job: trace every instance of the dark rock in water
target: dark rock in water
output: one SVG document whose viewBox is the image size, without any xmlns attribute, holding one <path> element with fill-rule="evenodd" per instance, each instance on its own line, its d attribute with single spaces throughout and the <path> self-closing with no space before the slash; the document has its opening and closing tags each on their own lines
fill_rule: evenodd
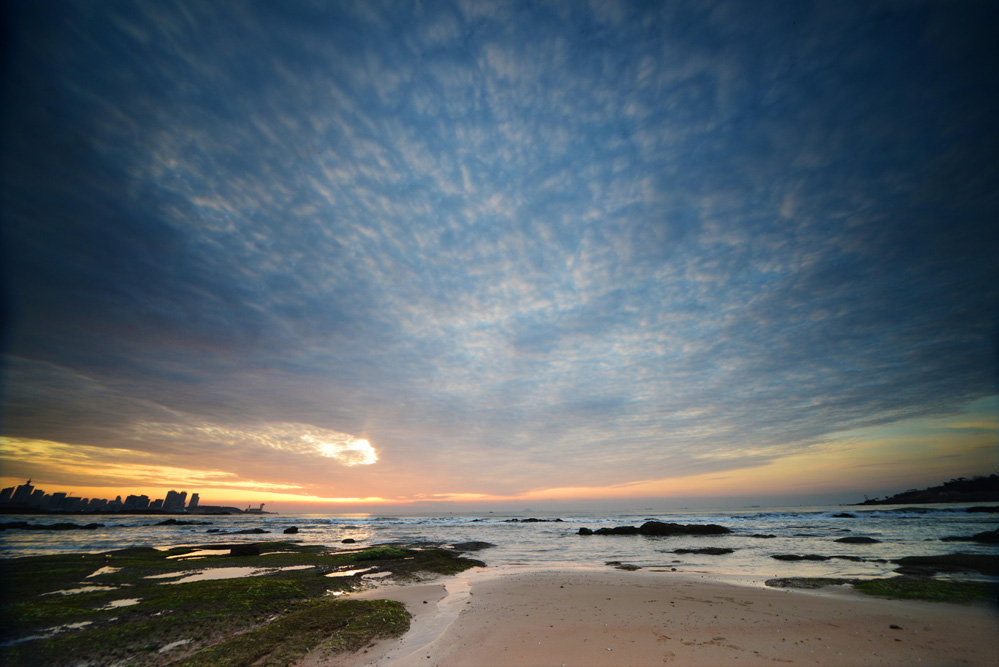
<svg viewBox="0 0 999 667">
<path fill-rule="evenodd" d="M 255 528 L 253 529 L 249 529 L 234 531 L 227 534 L 266 534 L 270 532 L 259 528 Z"/>
<path fill-rule="evenodd" d="M 842 579 L 821 578 L 791 577 L 789 578 L 778 578 L 766 580 L 765 585 L 771 587 L 787 588 L 810 589 L 816 589 L 832 585 L 840 585 L 848 582 Z"/>
<path fill-rule="evenodd" d="M 635 571 L 641 569 L 639 566 L 632 564 L 620 564 L 616 566 L 616 569 L 627 571 Z"/>
<path fill-rule="evenodd" d="M 536 518 L 520 519 L 514 518 L 505 520 L 505 522 L 518 523 L 527 523 L 550 522 L 563 522 L 562 518 L 550 519 L 542 519 Z"/>
<path fill-rule="evenodd" d="M 356 540 L 352 538 L 346 538 L 342 540 L 341 539 L 341 543 L 346 544 L 352 544 L 356 543 Z"/>
<path fill-rule="evenodd" d="M 616 527 L 603 527 L 592 532 L 596 535 L 635 535 L 639 534 L 639 528 L 632 526 L 620 526 Z"/>
<path fill-rule="evenodd" d="M 873 544 L 880 543 L 881 541 L 873 538 L 862 536 L 851 536 L 837 539 L 834 541 L 838 543 L 859 544 Z"/>
<path fill-rule="evenodd" d="M 844 512 L 842 513 L 838 513 L 831 516 L 834 518 L 856 518 L 856 515 L 850 513 Z"/>
<path fill-rule="evenodd" d="M 187 521 L 183 520 L 172 519 L 168 519 L 155 524 L 153 525 L 160 526 L 172 526 L 195 525 L 212 525 L 212 522 Z"/>
<path fill-rule="evenodd" d="M 999 543 L 999 531 L 986 531 L 972 536 L 950 536 L 941 538 L 941 541 L 950 542 L 954 541 L 977 542 L 987 544 L 995 544 Z"/>
<path fill-rule="evenodd" d="M 770 557 L 778 560 L 785 561 L 826 561 L 831 559 L 831 556 L 826 556 L 814 554 L 797 555 L 793 554 L 775 554 Z"/>
<path fill-rule="evenodd" d="M 284 528 L 283 534 L 296 534 L 300 531 L 299 530 L 297 526 L 292 526 L 285 529 Z"/>
<path fill-rule="evenodd" d="M 477 551 L 488 548 L 495 547 L 496 545 L 492 543 L 481 541 L 470 541 L 461 543 L 453 544 L 452 546 L 455 550 L 464 552 Z"/>
<path fill-rule="evenodd" d="M 776 538 L 776 535 L 770 534 L 753 534 L 748 537 L 763 539 L 769 539 Z"/>
<path fill-rule="evenodd" d="M 971 513 L 999 513 L 999 506 L 976 506 L 967 509 L 966 512 Z"/>
<path fill-rule="evenodd" d="M 901 630 L 904 629 L 900 626 L 896 624 L 890 624 L 889 627 L 890 629 L 897 630 Z"/>
<path fill-rule="evenodd" d="M 8 522 L 0 523 L 0 531 L 4 530 L 15 529 L 30 529 L 31 525 L 24 521 L 17 521 L 15 522 Z"/>
<path fill-rule="evenodd" d="M 673 523 L 666 523 L 655 521 L 648 521 L 641 526 L 639 530 L 642 535 L 661 536 L 684 535 L 714 535 L 731 533 L 731 530 L 726 527 L 715 524 L 688 524 L 684 525 Z"/>
<path fill-rule="evenodd" d="M 605 565 L 610 566 L 617 566 L 622 564 L 622 561 L 618 561 L 614 560 L 616 561 L 609 561 L 605 562 Z"/>
<path fill-rule="evenodd" d="M 205 532 L 207 533 L 217 533 L 221 532 L 221 530 L 217 528 L 213 528 L 215 529 L 210 529 Z"/>
<path fill-rule="evenodd" d="M 260 549 L 258 544 L 242 544 L 232 546 L 230 550 L 230 556 L 240 557 L 241 556 L 260 556 Z"/>
<path fill-rule="evenodd" d="M 731 529 L 715 524 L 688 524 L 684 525 L 673 523 L 667 523 L 655 521 L 647 521 L 640 527 L 631 526 L 605 527 L 594 530 L 586 528 L 580 528 L 577 534 L 582 535 L 633 535 L 656 536 L 692 535 L 714 535 L 730 533 Z"/>
<path fill-rule="evenodd" d="M 912 556 L 891 560 L 902 567 L 895 568 L 897 573 L 919 576 L 931 576 L 937 573 L 976 572 L 989 576 L 999 576 L 999 555 L 955 553 L 931 556 Z"/>
<path fill-rule="evenodd" d="M 723 555 L 733 553 L 734 549 L 729 548 L 711 547 L 704 548 L 682 548 L 673 550 L 672 553 L 679 554 L 693 554 L 716 555 Z"/>
</svg>

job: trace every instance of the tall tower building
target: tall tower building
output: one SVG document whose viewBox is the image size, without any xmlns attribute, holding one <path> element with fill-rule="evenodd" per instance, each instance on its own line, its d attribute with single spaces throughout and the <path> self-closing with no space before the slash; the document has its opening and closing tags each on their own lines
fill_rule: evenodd
<svg viewBox="0 0 999 667">
<path fill-rule="evenodd" d="M 193 509 L 197 507 L 199 502 L 199 493 L 193 493 L 190 501 L 188 505 L 188 509 Z"/>
<path fill-rule="evenodd" d="M 31 481 L 29 478 L 26 483 L 17 487 L 12 498 L 12 502 L 17 503 L 27 502 L 32 493 L 35 488 L 31 485 Z"/>
</svg>

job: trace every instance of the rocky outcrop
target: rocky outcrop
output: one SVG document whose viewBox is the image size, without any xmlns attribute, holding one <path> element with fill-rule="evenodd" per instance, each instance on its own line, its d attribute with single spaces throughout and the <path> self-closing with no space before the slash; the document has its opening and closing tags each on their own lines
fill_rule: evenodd
<svg viewBox="0 0 999 667">
<path fill-rule="evenodd" d="M 948 542 L 955 541 L 976 542 L 986 544 L 999 544 L 999 531 L 986 531 L 970 536 L 950 536 L 942 538 L 940 540 Z"/>
<path fill-rule="evenodd" d="M 453 544 L 451 547 L 457 551 L 466 552 L 477 551 L 488 548 L 495 547 L 496 545 L 492 543 L 481 541 L 468 541 L 470 542 L 465 542 Z"/>
<path fill-rule="evenodd" d="M 606 527 L 593 530 L 582 526 L 576 534 L 585 536 L 590 535 L 638 535 L 666 537 L 680 535 L 717 535 L 731 533 L 731 530 L 726 527 L 715 524 L 682 524 L 648 521 L 639 527 L 631 526 Z"/>
<path fill-rule="evenodd" d="M 260 556 L 260 549 L 258 544 L 242 544 L 240 545 L 235 545 L 230 548 L 230 556 L 238 557 L 247 556 Z"/>
<path fill-rule="evenodd" d="M 550 522 L 563 522 L 562 518 L 550 519 L 542 519 L 536 518 L 520 519 L 515 518 L 511 519 L 504 520 L 504 522 L 513 523 L 527 523 Z"/>
<path fill-rule="evenodd" d="M 283 534 L 296 534 L 300 531 L 299 530 L 297 526 L 291 526 L 283 530 Z"/>
<path fill-rule="evenodd" d="M 57 531 L 74 530 L 92 530 L 105 527 L 105 525 L 100 523 L 80 524 L 67 523 L 43 524 L 31 524 L 21 521 L 13 522 L 0 523 L 0 531 L 7 530 L 53 530 Z"/>
<path fill-rule="evenodd" d="M 714 555 L 726 555 L 734 552 L 734 549 L 717 547 L 707 547 L 705 548 L 682 548 L 673 550 L 672 553 L 679 554 L 691 554 Z"/>
<path fill-rule="evenodd" d="M 838 543 L 855 544 L 873 544 L 880 543 L 881 541 L 870 537 L 862 536 L 851 536 L 840 538 L 834 541 Z"/>
</svg>

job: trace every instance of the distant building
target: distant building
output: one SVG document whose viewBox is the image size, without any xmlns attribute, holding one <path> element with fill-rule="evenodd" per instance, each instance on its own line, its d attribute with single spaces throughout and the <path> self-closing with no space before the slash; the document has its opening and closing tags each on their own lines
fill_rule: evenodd
<svg viewBox="0 0 999 667">
<path fill-rule="evenodd" d="M 63 501 L 66 499 L 67 494 L 63 492 L 52 493 L 47 504 L 45 504 L 45 509 L 52 511 L 61 510 Z"/>
<path fill-rule="evenodd" d="M 149 506 L 149 510 L 161 510 L 164 502 L 163 499 L 155 499 Z"/>
<path fill-rule="evenodd" d="M 14 492 L 15 488 L 13 487 L 8 487 L 0 491 L 0 503 L 5 503 L 10 502 Z"/>
<path fill-rule="evenodd" d="M 149 501 L 150 503 L 149 497 L 143 494 L 138 496 L 132 495 L 127 496 L 122 509 L 129 510 L 139 510 L 148 509 Z"/>
<path fill-rule="evenodd" d="M 26 503 L 33 492 L 34 488 L 31 484 L 31 480 L 29 478 L 26 483 L 17 487 L 12 496 L 12 502 L 17 503 Z"/>
<path fill-rule="evenodd" d="M 198 507 L 199 499 L 199 493 L 193 493 L 191 497 L 190 503 L 188 505 L 188 510 L 193 509 Z"/>
<path fill-rule="evenodd" d="M 183 509 L 185 505 L 187 493 L 186 491 L 179 493 L 173 490 L 169 490 L 163 503 L 163 509 L 166 510 Z"/>
</svg>

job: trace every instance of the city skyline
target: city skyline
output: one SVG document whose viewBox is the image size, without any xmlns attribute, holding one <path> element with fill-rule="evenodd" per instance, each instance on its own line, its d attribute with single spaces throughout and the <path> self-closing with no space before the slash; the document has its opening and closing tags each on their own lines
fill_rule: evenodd
<svg viewBox="0 0 999 667">
<path fill-rule="evenodd" d="M 73 496 L 73 491 L 59 491 L 47 493 L 42 489 L 34 486 L 30 477 L 26 482 L 15 487 L 7 487 L 0 490 L 0 512 L 16 509 L 29 509 L 54 512 L 135 511 L 158 511 L 191 510 L 200 507 L 200 493 L 193 493 L 188 504 L 186 491 L 177 492 L 173 489 L 167 491 L 163 498 L 152 499 L 146 494 L 128 494 L 124 501 L 119 493 L 112 502 L 105 498 Z"/>
<path fill-rule="evenodd" d="M 999 465 L 999 195 L 999 86 L 991 27 L 999 23 L 999 3 L 766 1 L 584 2 L 463 1 L 101 3 L 65 0 L 56 12 L 46 3 L 6 3 L 0 254 L 0 486 L 32 479 L 91 497 L 146 494 L 155 487 L 194 488 L 217 503 L 263 503 L 280 512 L 410 509 L 686 506 L 847 502 L 995 471 Z"/>
</svg>

